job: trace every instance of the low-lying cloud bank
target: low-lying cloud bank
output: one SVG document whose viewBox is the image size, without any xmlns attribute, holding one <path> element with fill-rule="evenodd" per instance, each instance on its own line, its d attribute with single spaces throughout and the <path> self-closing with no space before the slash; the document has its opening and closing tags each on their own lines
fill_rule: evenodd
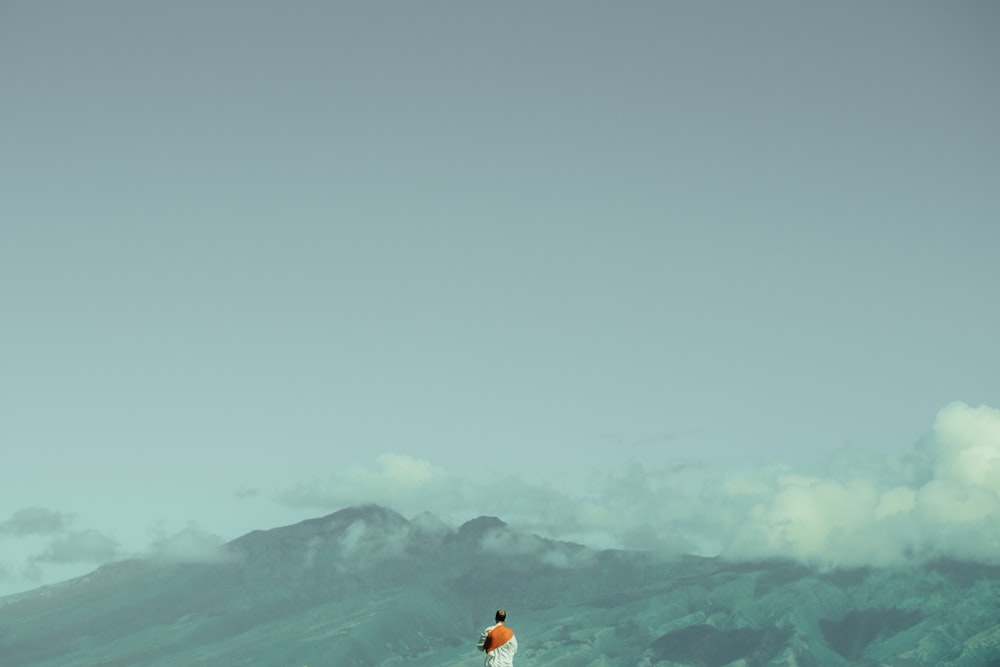
<svg viewBox="0 0 1000 667">
<path fill-rule="evenodd" d="M 491 484 L 454 478 L 443 469 L 409 457 L 386 455 L 377 458 L 375 468 L 345 469 L 324 480 L 298 486 L 282 495 L 282 502 L 296 507 L 335 508 L 370 501 L 406 512 L 428 510 L 447 519 L 463 520 L 482 513 L 499 516 L 515 528 L 601 547 L 620 547 L 718 555 L 732 559 L 790 558 L 821 567 L 884 566 L 944 557 L 1000 563 L 1000 410 L 955 403 L 940 410 L 930 433 L 907 452 L 887 459 L 839 461 L 821 475 L 780 465 L 735 473 L 707 482 L 698 494 L 680 493 L 637 464 L 617 474 L 607 476 L 584 498 L 508 479 Z"/>
</svg>

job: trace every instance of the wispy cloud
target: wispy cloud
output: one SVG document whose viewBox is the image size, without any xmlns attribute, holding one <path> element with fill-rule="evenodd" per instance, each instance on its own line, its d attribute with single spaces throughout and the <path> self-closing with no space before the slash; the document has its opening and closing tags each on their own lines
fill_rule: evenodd
<svg viewBox="0 0 1000 667">
<path fill-rule="evenodd" d="M 291 505 L 333 508 L 370 501 L 405 511 L 428 510 L 445 516 L 491 514 L 501 517 L 515 528 L 594 545 L 718 554 L 731 559 L 791 558 L 823 567 L 883 565 L 940 557 L 1000 561 L 1000 410 L 955 403 L 940 411 L 928 436 L 895 457 L 834 462 L 820 474 L 780 464 L 726 474 L 707 482 L 698 493 L 683 493 L 639 464 L 607 474 L 595 482 L 586 496 L 574 496 L 511 479 L 477 482 L 456 478 L 427 462 L 395 455 L 379 456 L 374 467 L 347 469 L 288 491 L 281 499 Z"/>
<path fill-rule="evenodd" d="M 39 507 L 29 507 L 18 510 L 6 521 L 0 524 L 0 534 L 6 534 L 15 536 L 44 535 L 62 532 L 68 529 L 75 519 L 74 515 Z"/>
<path fill-rule="evenodd" d="M 294 507 L 340 507 L 361 502 L 374 502 L 389 506 L 402 504 L 416 496 L 431 506 L 439 506 L 448 496 L 453 494 L 452 487 L 455 481 L 444 470 L 424 461 L 405 456 L 386 454 L 375 459 L 375 467 L 351 467 L 336 472 L 326 478 L 300 484 L 281 495 L 281 501 Z"/>
<path fill-rule="evenodd" d="M 70 533 L 51 542 L 45 551 L 34 558 L 35 561 L 61 564 L 80 563 L 102 563 L 112 560 L 118 555 L 119 547 L 115 540 L 95 530 L 84 530 Z"/>
<path fill-rule="evenodd" d="M 357 466 L 334 471 L 326 477 L 297 485 L 278 496 L 280 501 L 293 507 L 323 509 L 337 509 L 350 505 L 372 503 L 411 513 L 429 511 L 447 520 L 464 520 L 483 513 L 500 516 L 509 521 L 540 521 L 540 525 L 572 511 L 573 499 L 553 490 L 525 483 L 513 477 L 476 480 L 460 478 L 429 462 L 400 455 L 386 454 L 376 458 L 374 466 L 368 467 Z"/>
<path fill-rule="evenodd" d="M 528 555 L 536 557 L 539 561 L 548 565 L 561 568 L 577 567 L 585 564 L 593 558 L 593 552 L 588 550 L 572 550 L 564 548 L 554 548 L 552 544 L 538 536 L 502 530 L 488 530 L 479 541 L 479 548 L 484 552 L 502 555 Z"/>
<path fill-rule="evenodd" d="M 77 515 L 41 507 L 27 507 L 14 512 L 9 519 L 0 524 L 0 537 L 5 543 L 3 549 L 9 559 L 0 564 L 0 581 L 5 589 L 37 584 L 53 571 L 70 570 L 101 564 L 120 557 L 120 546 L 114 539 L 96 530 L 70 530 L 77 520 Z"/>
<path fill-rule="evenodd" d="M 230 558 L 229 554 L 224 550 L 222 537 L 206 532 L 192 524 L 175 533 L 161 536 L 151 544 L 148 555 L 152 559 L 160 561 L 178 563 L 218 563 L 226 561 Z"/>
</svg>

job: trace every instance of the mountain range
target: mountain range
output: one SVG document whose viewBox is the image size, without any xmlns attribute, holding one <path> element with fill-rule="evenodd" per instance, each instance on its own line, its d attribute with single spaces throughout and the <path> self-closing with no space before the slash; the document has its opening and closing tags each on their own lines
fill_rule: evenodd
<svg viewBox="0 0 1000 667">
<path fill-rule="evenodd" d="M 427 513 L 410 518 L 381 506 L 363 504 L 285 527 L 250 532 L 198 562 L 172 562 L 151 558 L 115 561 L 81 578 L 0 599 L 0 665 L 7 667 L 191 667 L 199 665 L 289 667 L 452 667 L 482 664 L 474 644 L 498 607 L 506 609 L 520 646 L 517 667 L 747 667 L 781 665 L 805 667 L 878 666 L 1000 667 L 1000 566 L 943 560 L 902 567 L 821 571 L 787 561 L 745 562 L 624 550 L 599 550 L 519 532 L 496 517 L 480 517 L 455 528 Z"/>
</svg>

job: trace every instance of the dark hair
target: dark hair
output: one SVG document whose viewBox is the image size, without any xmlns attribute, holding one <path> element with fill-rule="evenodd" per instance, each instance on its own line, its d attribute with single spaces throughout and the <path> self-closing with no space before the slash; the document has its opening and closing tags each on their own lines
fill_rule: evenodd
<svg viewBox="0 0 1000 667">
<path fill-rule="evenodd" d="M 496 611 L 495 618 L 495 622 L 504 622 L 506 619 L 506 611 L 502 609 Z"/>
</svg>

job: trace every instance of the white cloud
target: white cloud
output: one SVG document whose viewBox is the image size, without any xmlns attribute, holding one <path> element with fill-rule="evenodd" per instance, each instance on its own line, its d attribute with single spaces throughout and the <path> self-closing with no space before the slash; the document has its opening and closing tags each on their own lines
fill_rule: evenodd
<svg viewBox="0 0 1000 667">
<path fill-rule="evenodd" d="M 473 481 L 455 478 L 427 462 L 396 455 L 379 456 L 374 468 L 354 468 L 334 473 L 328 479 L 295 488 L 283 497 L 288 504 L 337 508 L 371 501 L 403 512 L 429 510 L 445 518 L 464 520 L 483 514 L 499 516 L 514 529 L 601 547 L 620 547 L 720 554 L 732 559 L 791 558 L 821 566 L 885 565 L 920 558 L 948 557 L 1000 561 L 1000 410 L 955 403 L 940 411 L 929 436 L 898 457 L 881 460 L 856 459 L 848 465 L 836 464 L 819 474 L 779 465 L 726 475 L 708 482 L 699 492 L 683 493 L 638 463 L 596 480 L 585 497 L 574 497 L 550 488 L 527 484 L 513 478 Z M 510 550 L 531 548 L 530 542 L 499 545 Z M 487 540 L 486 549 L 499 546 Z"/>
<path fill-rule="evenodd" d="M 937 446 L 937 479 L 950 480 L 962 485 L 989 490 L 1000 494 L 1000 412 L 985 406 L 974 408 L 956 402 L 940 412 L 934 424 Z"/>
<path fill-rule="evenodd" d="M 375 565 L 386 559 L 403 556 L 412 534 L 409 526 L 386 526 L 377 522 L 371 523 L 362 518 L 358 518 L 344 527 L 343 532 L 334 540 L 330 540 L 329 536 L 315 537 L 309 540 L 302 552 L 303 564 L 306 568 L 315 567 L 319 562 L 324 567 L 334 567 L 347 571 L 354 571 Z"/>
<path fill-rule="evenodd" d="M 705 499 L 718 512 L 727 516 L 734 527 L 723 552 L 732 558 L 791 557 L 822 565 L 847 566 L 901 562 L 913 557 L 946 557 L 1000 560 L 997 537 L 1000 533 L 1000 412 L 988 407 L 973 408 L 957 402 L 943 409 L 935 421 L 932 435 L 907 456 L 902 478 L 884 474 L 893 466 L 874 461 L 867 469 L 855 468 L 847 477 L 829 478 L 792 473 L 766 474 L 722 485 Z"/>
<path fill-rule="evenodd" d="M 904 516 L 915 508 L 916 502 L 916 493 L 913 489 L 902 487 L 898 487 L 884 492 L 880 496 L 878 503 L 874 510 L 874 518 L 877 520 L 882 520 L 892 516 L 900 515 Z"/>
<path fill-rule="evenodd" d="M 449 492 L 450 481 L 446 473 L 427 462 L 396 454 L 385 454 L 377 457 L 375 470 L 365 467 L 350 467 L 333 473 L 330 477 L 299 485 L 281 495 L 282 502 L 295 507 L 313 507 L 338 508 L 347 505 L 370 502 L 390 506 L 404 504 L 414 497 L 419 497 L 437 504 L 436 500 L 445 498 L 453 494 Z"/>
</svg>

